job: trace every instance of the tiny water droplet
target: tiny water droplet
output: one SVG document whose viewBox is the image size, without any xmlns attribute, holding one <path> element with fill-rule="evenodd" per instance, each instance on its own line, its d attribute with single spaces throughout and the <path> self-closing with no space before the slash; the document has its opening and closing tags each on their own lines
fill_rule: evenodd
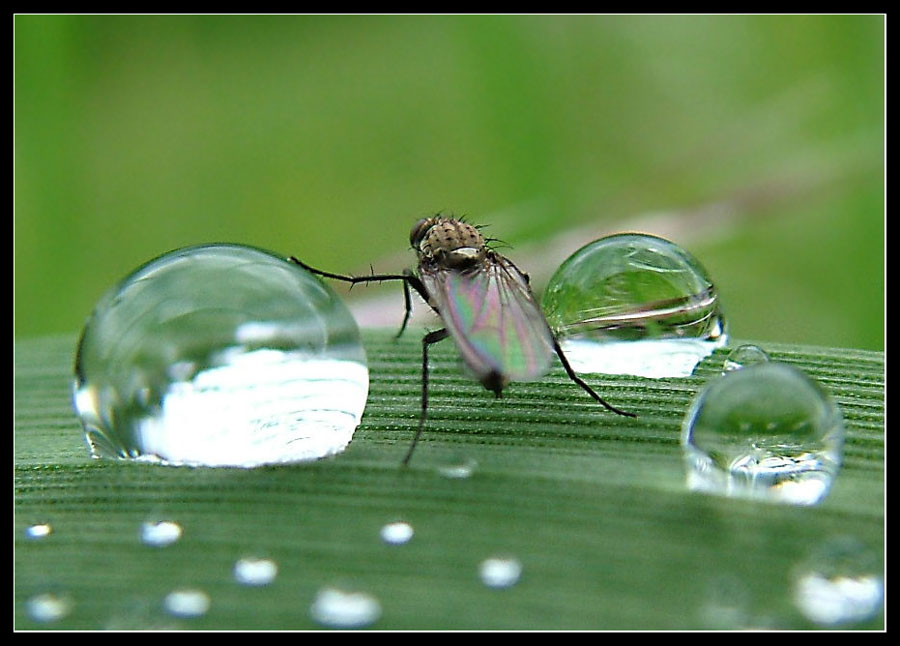
<svg viewBox="0 0 900 646">
<path fill-rule="evenodd" d="M 381 530 L 381 537 L 384 542 L 395 545 L 400 545 L 408 542 L 414 537 L 414 529 L 408 522 L 398 521 L 384 525 Z"/>
<path fill-rule="evenodd" d="M 688 485 L 691 489 L 726 496 L 758 499 L 802 505 L 815 505 L 826 497 L 841 464 L 844 428 L 839 410 L 818 384 L 802 372 L 785 364 L 765 362 L 727 373 L 705 386 L 696 396 L 684 420 L 681 437 L 688 474 Z"/>
<path fill-rule="evenodd" d="M 492 557 L 482 561 L 479 567 L 479 574 L 482 581 L 486 586 L 494 588 L 507 588 L 516 584 L 520 579 L 522 572 L 522 565 L 516 558 L 510 557 Z"/>
<path fill-rule="evenodd" d="M 278 568 L 276 563 L 270 559 L 260 558 L 246 557 L 237 561 L 234 568 L 234 574 L 235 578 L 240 584 L 250 586 L 264 586 L 269 584 L 274 581 L 278 573 Z"/>
<path fill-rule="evenodd" d="M 366 359 L 355 321 L 347 308 L 330 288 L 303 269 L 268 252 L 238 245 L 210 245 L 173 251 L 139 268 L 102 298 L 84 329 L 77 353 L 74 403 L 93 457 L 135 460 L 161 464 L 246 467 L 317 459 L 340 452 L 350 443 L 365 406 L 368 390 Z"/>
<path fill-rule="evenodd" d="M 809 557 L 795 572 L 794 599 L 798 609 L 811 621 L 822 626 L 835 626 L 861 622 L 875 618 L 882 609 L 884 600 L 884 585 L 881 566 L 876 554 L 859 541 L 849 537 L 839 537 L 827 541 Z"/>
<path fill-rule="evenodd" d="M 26 537 L 36 540 L 45 538 L 52 534 L 53 530 L 52 525 L 45 523 L 30 525 L 25 531 Z"/>
<path fill-rule="evenodd" d="M 468 458 L 457 460 L 450 464 L 444 465 L 438 468 L 438 473 L 445 477 L 453 479 L 465 479 L 471 477 L 477 468 L 477 462 L 473 459 Z"/>
<path fill-rule="evenodd" d="M 635 375 L 653 378 L 689 376 L 699 362 L 727 341 L 726 326 L 717 292 L 706 271 L 692 255 L 670 241 L 646 234 L 617 234 L 592 242 L 576 252 L 561 265 L 548 284 L 542 303 L 545 314 L 573 368 L 579 372 Z"/>
<path fill-rule="evenodd" d="M 758 346 L 753 344 L 745 344 L 737 347 L 728 354 L 723 365 L 723 372 L 727 372 L 770 361 L 770 358 L 767 352 Z"/>
<path fill-rule="evenodd" d="M 381 607 L 379 601 L 374 597 L 366 593 L 355 591 L 348 591 L 331 587 L 327 587 L 318 592 L 310 609 L 311 616 L 318 623 L 328 627 L 349 629 L 360 628 L 370 625 L 377 621 L 381 614 Z"/>
<path fill-rule="evenodd" d="M 186 618 L 195 618 L 205 615 L 208 611 L 211 605 L 211 601 L 209 597 L 205 592 L 195 589 L 181 589 L 172 592 L 165 597 L 164 604 L 166 611 L 175 616 Z"/>
<path fill-rule="evenodd" d="M 143 522 L 141 529 L 141 539 L 144 544 L 156 547 L 164 547 L 172 544 L 178 541 L 181 537 L 183 532 L 182 528 L 177 522 L 170 521 Z"/>
<path fill-rule="evenodd" d="M 72 606 L 71 600 L 66 594 L 48 593 L 39 594 L 30 598 L 26 604 L 26 611 L 29 617 L 36 621 L 47 623 L 58 621 L 64 618 L 71 612 Z"/>
</svg>

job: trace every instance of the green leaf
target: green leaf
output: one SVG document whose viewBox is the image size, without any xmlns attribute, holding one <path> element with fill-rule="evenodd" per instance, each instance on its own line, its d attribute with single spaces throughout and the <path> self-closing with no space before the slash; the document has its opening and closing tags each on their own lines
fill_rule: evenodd
<svg viewBox="0 0 900 646">
<path fill-rule="evenodd" d="M 351 446 L 342 455 L 315 463 L 247 470 L 167 467 L 90 459 L 70 402 L 75 337 L 40 338 L 15 343 L 15 626 L 20 629 L 317 629 L 309 610 L 319 589 L 336 586 L 372 594 L 382 605 L 374 629 L 593 629 L 814 628 L 793 603 L 794 576 L 802 563 L 830 537 L 853 536 L 881 558 L 884 550 L 884 362 L 883 353 L 765 344 L 773 359 L 798 365 L 832 393 L 842 410 L 847 428 L 844 466 L 828 499 L 812 508 L 741 501 L 687 491 L 679 439 L 681 421 L 694 393 L 721 369 L 722 351 L 705 360 L 692 378 L 656 380 L 592 375 L 588 379 L 608 401 L 639 414 L 637 421 L 607 414 L 570 381 L 559 366 L 540 383 L 513 384 L 500 400 L 466 377 L 449 342 L 434 347 L 430 422 L 409 468 L 400 467 L 419 415 L 421 344 L 413 333 L 395 342 L 390 331 L 365 333 L 372 380 L 368 408 Z M 507 589 L 491 589 L 479 580 L 479 563 L 498 554 L 516 557 L 523 567 L 520 581 Z M 246 556 L 266 556 L 279 564 L 274 583 L 256 588 L 239 585 L 232 574 L 235 561 Z M 184 588 L 204 590 L 212 602 L 206 615 L 192 619 L 169 616 L 162 606 L 166 594 Z M 48 590 L 66 599 L 70 612 L 57 622 L 39 623 L 26 612 L 28 600 Z M 140 542 L 140 525 L 148 520 L 172 520 L 184 527 L 182 539 L 166 547 L 150 547 Z M 380 527 L 396 519 L 410 522 L 416 533 L 407 545 L 389 545 L 380 539 Z M 469 478 L 448 478 L 439 468 L 467 460 L 478 462 Z M 44 539 L 27 538 L 26 527 L 48 522 L 54 530 Z M 879 617 L 842 628 L 881 629 L 885 618 Z"/>
</svg>

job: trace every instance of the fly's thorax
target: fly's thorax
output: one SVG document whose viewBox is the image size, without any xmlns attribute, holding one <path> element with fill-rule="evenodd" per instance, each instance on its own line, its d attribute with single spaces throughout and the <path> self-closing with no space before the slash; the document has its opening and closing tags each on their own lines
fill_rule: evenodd
<svg viewBox="0 0 900 646">
<path fill-rule="evenodd" d="M 450 269 L 466 269 L 484 261 L 488 252 L 484 238 L 474 225 L 451 218 L 438 216 L 421 220 L 413 227 L 410 236 L 410 241 L 419 258 L 420 262 L 431 263 Z"/>
</svg>

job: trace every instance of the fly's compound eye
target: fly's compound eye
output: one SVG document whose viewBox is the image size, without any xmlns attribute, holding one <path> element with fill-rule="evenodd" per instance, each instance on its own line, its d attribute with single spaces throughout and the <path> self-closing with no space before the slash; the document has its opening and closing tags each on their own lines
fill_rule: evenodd
<svg viewBox="0 0 900 646">
<path fill-rule="evenodd" d="M 422 218 L 413 227 L 410 233 L 410 243 L 413 248 L 418 249 L 421 242 L 424 238 L 428 231 L 434 223 L 433 218 Z"/>
</svg>

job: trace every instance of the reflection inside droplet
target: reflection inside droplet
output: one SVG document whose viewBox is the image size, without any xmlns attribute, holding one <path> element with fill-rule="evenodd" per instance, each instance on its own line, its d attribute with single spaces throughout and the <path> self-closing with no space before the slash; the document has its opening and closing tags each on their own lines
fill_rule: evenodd
<svg viewBox="0 0 900 646">
<path fill-rule="evenodd" d="M 164 606 L 169 613 L 175 616 L 186 618 L 192 618 L 201 616 L 206 614 L 210 608 L 211 602 L 209 597 L 205 592 L 195 589 L 180 589 L 172 592 L 165 597 Z"/>
<path fill-rule="evenodd" d="M 438 468 L 438 473 L 446 478 L 457 479 L 465 479 L 471 477 L 477 468 L 477 461 L 470 458 L 458 458 L 450 463 L 443 465 Z"/>
<path fill-rule="evenodd" d="M 727 496 L 753 498 L 804 505 L 817 504 L 827 495 L 841 463 L 844 431 L 841 415 L 831 399 L 816 383 L 799 370 L 784 364 L 768 362 L 729 372 L 709 384 L 696 396 L 683 424 L 682 441 L 688 474 L 688 485 L 691 489 Z"/>
<path fill-rule="evenodd" d="M 482 581 L 486 586 L 494 588 L 504 588 L 513 586 L 519 581 L 522 571 L 522 565 L 518 560 L 512 557 L 491 557 L 483 561 L 479 567 L 479 574 Z"/>
<path fill-rule="evenodd" d="M 170 545 L 178 541 L 182 535 L 182 528 L 178 523 L 169 521 L 144 522 L 141 527 L 141 539 L 144 544 L 156 547 L 162 547 Z"/>
<path fill-rule="evenodd" d="M 269 559 L 245 557 L 236 562 L 234 569 L 234 576 L 238 583 L 249 586 L 262 586 L 267 585 L 274 581 L 278 572 L 278 568 L 276 563 Z"/>
<path fill-rule="evenodd" d="M 267 252 L 237 245 L 211 245 L 174 251 L 141 267 L 101 300 L 84 330 L 78 350 L 74 402 L 93 456 L 172 464 L 245 467 L 317 459 L 344 450 L 359 423 L 368 394 L 368 370 L 358 331 L 351 314 L 330 288 L 303 269 Z"/>
<path fill-rule="evenodd" d="M 549 283 L 542 302 L 545 315 L 575 371 L 636 375 L 654 378 L 689 376 L 698 362 L 727 342 L 726 327 L 717 292 L 705 270 L 693 256 L 673 243 L 658 237 L 641 234 L 619 234 L 600 239 L 580 249 L 562 264 Z"/>
<path fill-rule="evenodd" d="M 381 606 L 376 598 L 366 593 L 349 591 L 328 587 L 319 591 L 310 609 L 311 616 L 317 623 L 330 627 L 351 629 L 371 625 L 381 616 Z"/>
</svg>

